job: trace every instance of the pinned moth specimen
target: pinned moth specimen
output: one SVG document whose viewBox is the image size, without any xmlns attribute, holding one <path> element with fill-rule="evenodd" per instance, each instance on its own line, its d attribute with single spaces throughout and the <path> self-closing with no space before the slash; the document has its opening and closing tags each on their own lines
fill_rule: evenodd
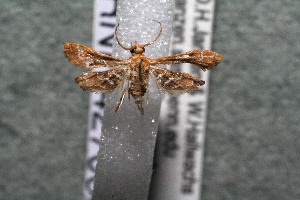
<svg viewBox="0 0 300 200">
<path fill-rule="evenodd" d="M 115 110 L 116 113 L 121 106 L 125 96 L 128 92 L 128 98 L 133 97 L 141 114 L 144 115 L 143 98 L 147 90 L 149 83 L 149 75 L 153 76 L 159 89 L 161 89 L 172 94 L 178 92 L 187 92 L 195 89 L 199 86 L 204 85 L 205 82 L 190 74 L 178 71 L 169 70 L 157 65 L 164 64 L 168 64 L 191 63 L 205 71 L 205 70 L 209 70 L 221 62 L 223 56 L 221 54 L 208 50 L 196 50 L 164 57 L 156 58 L 149 58 L 144 55 L 145 47 L 150 45 L 157 41 L 161 34 L 162 30 L 162 26 L 160 22 L 156 21 L 160 26 L 160 30 L 156 38 L 152 41 L 145 44 L 135 43 L 129 47 L 125 47 L 119 40 L 117 33 L 119 23 L 115 29 L 115 35 L 118 45 L 125 50 L 129 50 L 131 54 L 131 57 L 127 59 L 118 58 L 103 54 L 83 45 L 75 43 L 64 43 L 64 53 L 71 63 L 80 67 L 90 69 L 101 67 L 110 67 L 113 69 L 99 72 L 93 71 L 85 72 L 75 78 L 75 82 L 84 90 L 88 90 L 94 92 L 112 92 L 117 86 L 121 86 L 122 94 Z"/>
</svg>

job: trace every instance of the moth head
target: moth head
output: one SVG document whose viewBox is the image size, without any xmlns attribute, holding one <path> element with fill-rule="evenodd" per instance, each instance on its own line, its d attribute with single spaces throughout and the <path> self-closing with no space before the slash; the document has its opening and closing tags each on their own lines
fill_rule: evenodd
<svg viewBox="0 0 300 200">
<path fill-rule="evenodd" d="M 132 46 L 131 45 L 130 53 L 133 54 L 143 54 L 145 51 L 145 49 L 144 45 L 143 45 L 136 43 Z"/>
</svg>

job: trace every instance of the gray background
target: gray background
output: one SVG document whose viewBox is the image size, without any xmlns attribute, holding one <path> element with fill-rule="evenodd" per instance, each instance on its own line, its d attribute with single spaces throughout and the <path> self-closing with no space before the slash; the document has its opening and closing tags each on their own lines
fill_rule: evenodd
<svg viewBox="0 0 300 200">
<path fill-rule="evenodd" d="M 300 0 L 218 0 L 216 6 L 215 25 L 213 41 L 213 49 L 224 54 L 225 58 L 222 64 L 211 72 L 208 119 L 203 177 L 203 199 L 279 199 L 300 199 L 300 69 Z M 92 33 L 92 1 L 2 0 L 0 6 L 0 175 L 0 199 L 82 199 L 82 187 L 85 153 L 88 100 L 88 93 L 82 91 L 74 82 L 74 77 L 83 70 L 69 65 L 63 54 L 62 41 L 73 41 L 90 45 Z"/>
</svg>

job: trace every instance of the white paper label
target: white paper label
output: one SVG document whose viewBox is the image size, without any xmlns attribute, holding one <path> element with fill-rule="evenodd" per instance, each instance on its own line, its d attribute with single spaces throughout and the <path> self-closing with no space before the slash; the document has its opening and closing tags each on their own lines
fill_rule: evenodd
<svg viewBox="0 0 300 200">
<path fill-rule="evenodd" d="M 93 190 L 95 172 L 97 161 L 97 155 L 99 148 L 99 143 L 101 135 L 102 122 L 103 116 L 103 111 L 105 103 L 104 100 L 104 95 L 100 94 L 91 93 L 90 96 L 89 119 L 88 133 L 87 144 L 87 155 L 85 171 L 84 186 L 83 188 L 84 192 L 84 199 L 91 199 Z M 114 28 L 116 24 L 116 0 L 94 0 L 94 11 L 93 34 L 93 40 L 92 45 L 95 50 L 109 55 L 112 53 L 112 42 L 114 35 Z M 98 68 L 96 71 L 105 70 L 105 68 Z"/>
<path fill-rule="evenodd" d="M 201 196 L 201 186 L 203 161 L 204 141 L 206 122 L 209 75 L 209 71 L 203 72 L 198 68 L 189 64 L 182 64 L 180 65 L 173 65 L 169 68 L 191 73 L 196 75 L 206 82 L 204 86 L 193 92 L 182 95 L 168 95 L 164 98 L 161 110 L 161 122 L 159 140 L 155 163 L 156 167 L 156 174 L 153 181 L 153 190 L 151 199 L 160 200 L 199 200 Z M 176 0 L 173 30 L 174 30 L 171 43 L 171 49 L 170 54 L 175 54 L 197 49 L 210 49 L 211 43 L 214 8 L 214 0 Z"/>
</svg>

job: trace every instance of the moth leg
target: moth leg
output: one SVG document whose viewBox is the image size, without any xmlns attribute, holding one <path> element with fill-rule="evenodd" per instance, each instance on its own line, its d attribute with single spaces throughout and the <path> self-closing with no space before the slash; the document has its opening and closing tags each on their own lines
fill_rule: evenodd
<svg viewBox="0 0 300 200">
<path fill-rule="evenodd" d="M 145 94 L 146 104 L 147 106 L 149 102 L 149 100 L 150 92 L 148 88 Z M 149 88 L 150 82 L 149 80 L 148 86 Z M 156 86 L 157 86 L 156 80 L 155 82 Z"/>
<path fill-rule="evenodd" d="M 127 89 L 128 93 L 128 100 L 130 100 L 130 94 L 129 89 L 131 80 L 130 82 L 129 78 L 131 73 L 129 66 L 127 69 L 127 87 L 128 91 Z"/>
<path fill-rule="evenodd" d="M 128 100 L 130 100 L 130 94 L 129 90 L 128 91 Z M 127 88 L 129 89 L 129 84 L 130 86 L 129 80 L 127 83 Z"/>
<path fill-rule="evenodd" d="M 135 103 L 136 103 L 141 114 L 142 115 L 144 115 L 143 101 L 142 97 L 138 97 L 136 98 L 135 99 Z"/>
<path fill-rule="evenodd" d="M 118 104 L 116 108 L 115 107 L 115 111 L 116 113 L 122 104 L 126 93 L 126 89 L 123 89 L 122 94 L 122 95 Z"/>
</svg>

